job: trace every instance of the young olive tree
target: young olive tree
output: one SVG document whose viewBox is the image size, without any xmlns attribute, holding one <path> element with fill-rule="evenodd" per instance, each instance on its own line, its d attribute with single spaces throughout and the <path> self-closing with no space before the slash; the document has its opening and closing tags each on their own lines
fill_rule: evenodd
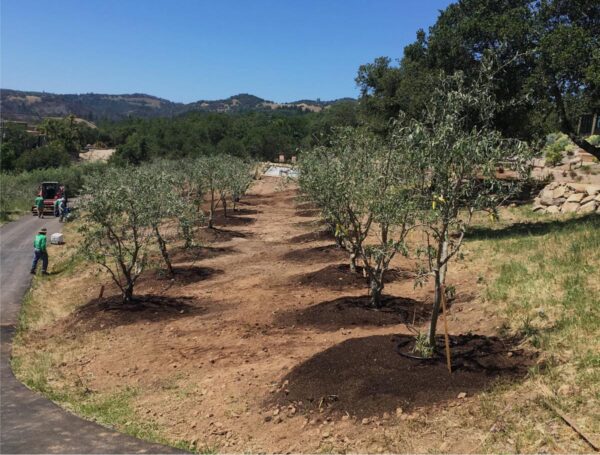
<svg viewBox="0 0 600 455">
<path fill-rule="evenodd" d="M 435 347 L 436 327 L 445 286 L 449 263 L 459 252 L 474 212 L 478 210 L 488 210 L 495 216 L 497 207 L 518 190 L 528 172 L 529 153 L 526 147 L 518 141 L 504 138 L 492 128 L 492 120 L 498 106 L 491 92 L 493 74 L 489 68 L 484 67 L 477 82 L 467 87 L 461 74 L 444 79 L 440 87 L 433 95 L 422 121 L 407 121 L 400 116 L 392 135 L 409 139 L 403 150 L 403 160 L 417 179 L 416 184 L 419 190 L 414 192 L 415 202 L 419 204 L 421 221 L 425 226 L 426 245 L 421 249 L 426 255 L 427 265 L 421 277 L 433 276 L 435 287 L 434 300 L 428 338 L 431 348 Z M 511 179 L 504 178 L 496 171 L 508 161 L 512 163 L 514 174 Z"/>
<path fill-rule="evenodd" d="M 143 174 L 134 168 L 119 169 L 109 168 L 103 175 L 93 174 L 88 177 L 85 185 L 81 204 L 82 222 L 79 230 L 83 238 L 81 247 L 85 257 L 97 263 L 104 268 L 121 291 L 123 303 L 132 303 L 134 298 L 134 288 L 137 280 L 147 264 L 148 254 L 155 240 L 147 197 L 144 193 L 146 186 Z"/>
<path fill-rule="evenodd" d="M 187 162 L 180 161 L 174 162 L 170 162 L 171 167 L 170 171 L 174 174 L 175 182 L 175 188 L 178 198 L 178 209 L 175 215 L 178 221 L 179 231 L 185 242 L 184 247 L 189 249 L 194 245 L 195 233 L 200 226 L 204 223 L 204 214 L 202 210 L 202 206 L 205 190 L 200 169 L 201 162 L 197 161 Z"/>
<path fill-rule="evenodd" d="M 143 187 L 143 193 L 147 203 L 148 216 L 155 236 L 156 242 L 166 267 L 169 276 L 173 276 L 174 272 L 168 249 L 168 239 L 163 232 L 166 221 L 178 219 L 181 227 L 182 220 L 186 226 L 185 219 L 194 211 L 190 199 L 181 197 L 179 189 L 180 182 L 178 175 L 168 163 L 158 162 L 138 169 L 138 173 Z"/>
<path fill-rule="evenodd" d="M 325 218 L 336 222 L 336 231 L 351 252 L 351 264 L 357 256 L 362 263 L 369 281 L 371 305 L 377 308 L 381 306 L 381 297 L 384 286 L 384 277 L 391 261 L 397 252 L 406 252 L 405 239 L 413 224 L 414 211 L 411 207 L 411 197 L 412 188 L 396 145 L 382 140 L 363 129 L 344 128 L 337 131 L 329 148 L 318 147 L 308 152 L 302 157 L 299 180 L 301 188 L 321 209 Z M 370 234 L 376 239 L 376 243 L 369 243 L 368 238 Z"/>
<path fill-rule="evenodd" d="M 204 157 L 198 159 L 196 163 L 197 178 L 204 184 L 209 200 L 208 228 L 214 228 L 214 216 L 215 212 L 227 191 L 228 183 L 226 168 L 226 157 L 222 155 L 213 155 Z"/>
<path fill-rule="evenodd" d="M 244 194 L 245 195 L 253 181 L 253 171 L 255 164 L 250 162 L 250 163 L 236 157 L 231 157 L 228 170 L 229 178 L 229 194 L 232 204 L 233 211 L 236 212 L 236 205 Z"/>
</svg>

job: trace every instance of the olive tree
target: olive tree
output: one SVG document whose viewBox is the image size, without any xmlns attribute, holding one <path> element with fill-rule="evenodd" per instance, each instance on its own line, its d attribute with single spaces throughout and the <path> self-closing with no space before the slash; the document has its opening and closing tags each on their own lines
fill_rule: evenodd
<svg viewBox="0 0 600 455">
<path fill-rule="evenodd" d="M 229 178 L 228 187 L 229 185 L 229 196 L 232 203 L 232 207 L 234 212 L 236 211 L 236 205 L 242 196 L 246 194 L 253 180 L 253 170 L 255 166 L 254 163 L 249 163 L 237 157 L 231 157 L 228 170 Z"/>
<path fill-rule="evenodd" d="M 493 74 L 488 67 L 484 67 L 477 81 L 468 87 L 460 73 L 444 79 L 432 98 L 422 121 L 408 121 L 402 117 L 397 121 L 392 135 L 400 136 L 408 140 L 404 147 L 402 159 L 417 179 L 415 183 L 414 201 L 419 205 L 421 222 L 426 226 L 424 230 L 426 242 L 421 250 L 426 254 L 427 264 L 421 277 L 433 276 L 435 291 L 428 341 L 431 347 L 435 347 L 436 326 L 445 287 L 447 273 L 450 262 L 459 253 L 474 211 L 487 210 L 494 214 L 498 206 L 517 191 L 528 172 L 529 152 L 520 141 L 503 138 L 500 133 L 492 128 L 493 116 L 498 107 L 491 90 Z M 509 160 L 513 169 L 511 178 L 497 172 Z"/>
<path fill-rule="evenodd" d="M 344 128 L 337 130 L 329 147 L 318 147 L 304 154 L 301 161 L 299 182 L 302 190 L 321 208 L 324 217 L 336 223 L 336 235 L 341 237 L 351 252 L 351 267 L 357 257 L 362 263 L 369 281 L 371 305 L 380 308 L 385 274 L 391 261 L 397 252 L 406 252 L 406 236 L 413 226 L 413 211 L 411 207 L 412 185 L 397 147 L 400 143 L 401 135 L 397 136 L 397 143 L 385 141 L 363 129 Z"/>
<path fill-rule="evenodd" d="M 81 204 L 82 222 L 79 230 L 83 238 L 81 246 L 82 251 L 87 258 L 97 263 L 107 271 L 121 292 L 124 304 L 133 302 L 135 284 L 148 262 L 149 253 L 155 241 L 155 235 L 152 228 L 152 220 L 148 208 L 147 184 L 143 173 L 133 168 L 120 169 L 109 168 L 102 175 L 90 174 L 85 184 Z"/>
<path fill-rule="evenodd" d="M 144 188 L 144 196 L 149 219 L 155 236 L 156 242 L 169 275 L 173 276 L 174 272 L 167 245 L 169 237 L 165 236 L 164 231 L 166 223 L 171 220 L 178 220 L 180 228 L 186 239 L 186 243 L 190 242 L 188 230 L 192 224 L 195 211 L 192 200 L 187 197 L 182 197 L 180 190 L 181 183 L 180 176 L 168 163 L 159 162 L 139 168 L 137 172 Z"/>
<path fill-rule="evenodd" d="M 223 200 L 223 196 L 227 191 L 228 183 L 226 161 L 226 156 L 222 155 L 213 155 L 199 158 L 195 164 L 197 171 L 197 178 L 203 182 L 209 200 L 209 210 L 207 223 L 209 228 L 213 228 L 214 224 L 214 215 L 219 204 Z"/>
</svg>

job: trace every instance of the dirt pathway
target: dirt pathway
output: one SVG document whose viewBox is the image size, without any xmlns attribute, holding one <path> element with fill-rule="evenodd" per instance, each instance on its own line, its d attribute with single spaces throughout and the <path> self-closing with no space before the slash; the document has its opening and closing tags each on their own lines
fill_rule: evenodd
<svg viewBox="0 0 600 455">
<path fill-rule="evenodd" d="M 359 451 L 372 450 L 371 442 L 385 439 L 390 423 L 401 424 L 396 408 L 402 408 L 405 416 L 418 409 L 441 405 L 461 392 L 474 393 L 486 387 L 495 376 L 486 372 L 465 370 L 446 380 L 443 364 L 424 368 L 398 355 L 395 347 L 407 337 L 406 323 L 419 327 L 428 315 L 431 287 L 415 288 L 413 277 L 414 263 L 399 257 L 384 292 L 392 297 L 382 311 L 374 311 L 363 305 L 367 287 L 362 276 L 349 273 L 346 256 L 321 229 L 315 211 L 300 204 L 294 187 L 280 189 L 277 177 L 257 181 L 235 215 L 217 220 L 217 231 L 204 230 L 207 246 L 193 253 L 179 250 L 174 254 L 177 276 L 173 282 L 154 273 L 141 279 L 139 292 L 186 301 L 178 306 L 154 307 L 126 314 L 108 311 L 78 313 L 39 333 L 29 348 L 38 350 L 50 342 L 65 353 L 59 372 L 65 383 L 83 382 L 88 391 L 108 394 L 127 386 L 140 391 L 133 404 L 139 417 L 158 426 L 173 440 L 187 441 L 200 450 L 215 449 L 225 452 L 314 452 L 327 449 Z M 462 327 L 485 327 L 481 314 L 465 311 L 452 327 L 456 335 Z M 93 299 L 97 289 L 87 289 L 73 280 L 70 292 L 78 292 L 85 302 Z M 453 311 L 460 312 L 474 297 L 466 292 L 456 297 Z M 458 269 L 451 278 L 456 282 L 476 279 Z M 414 446 L 388 445 L 387 450 L 416 450 Z M 455 338 L 459 343 L 480 343 L 469 339 Z"/>
</svg>

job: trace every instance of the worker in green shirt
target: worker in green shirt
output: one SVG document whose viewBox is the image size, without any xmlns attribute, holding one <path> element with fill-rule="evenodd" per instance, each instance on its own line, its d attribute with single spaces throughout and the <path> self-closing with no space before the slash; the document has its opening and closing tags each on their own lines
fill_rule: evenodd
<svg viewBox="0 0 600 455">
<path fill-rule="evenodd" d="M 40 195 L 38 195 L 35 200 L 35 205 L 37 209 L 38 218 L 43 218 L 44 204 L 44 198 Z"/>
<path fill-rule="evenodd" d="M 54 211 L 54 215 L 55 217 L 59 217 L 60 213 L 59 209 L 62 198 L 56 198 L 53 204 Z"/>
<path fill-rule="evenodd" d="M 46 240 L 47 228 L 42 228 L 36 236 L 34 240 L 34 256 L 32 266 L 30 273 L 35 275 L 36 271 L 37 265 L 40 259 L 42 260 L 42 275 L 48 275 L 47 269 L 48 265 L 48 255 L 46 245 Z"/>
</svg>

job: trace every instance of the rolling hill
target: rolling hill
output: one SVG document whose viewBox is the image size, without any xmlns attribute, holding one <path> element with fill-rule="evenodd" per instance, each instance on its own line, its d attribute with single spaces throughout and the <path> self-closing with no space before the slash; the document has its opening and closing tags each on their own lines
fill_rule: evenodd
<svg viewBox="0 0 600 455">
<path fill-rule="evenodd" d="M 179 103 L 149 95 L 139 93 L 118 95 L 89 93 L 85 94 L 56 94 L 44 92 L 33 92 L 2 89 L 0 93 L 0 110 L 2 119 L 36 122 L 46 117 L 64 116 L 71 114 L 90 121 L 123 119 L 130 116 L 137 117 L 170 117 L 191 111 L 212 112 L 233 112 L 283 110 L 296 110 L 317 112 L 336 102 L 352 100 L 347 98 L 341 100 L 325 101 L 302 100 L 288 103 L 277 103 L 248 94 L 238 94 L 222 100 L 201 100 L 190 103 Z"/>
</svg>

